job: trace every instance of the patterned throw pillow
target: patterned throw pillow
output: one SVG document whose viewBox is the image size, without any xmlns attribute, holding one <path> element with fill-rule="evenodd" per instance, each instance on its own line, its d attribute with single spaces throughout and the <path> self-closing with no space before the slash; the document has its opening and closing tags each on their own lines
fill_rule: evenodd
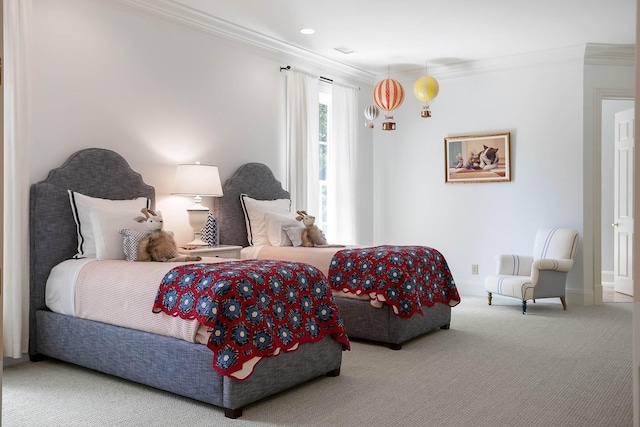
<svg viewBox="0 0 640 427">
<path fill-rule="evenodd" d="M 128 261 L 137 261 L 137 248 L 140 241 L 151 232 L 147 230 L 121 229 L 120 228 L 119 233 L 123 235 L 123 250 L 125 254 L 125 259 Z"/>
<path fill-rule="evenodd" d="M 128 261 L 137 261 L 137 248 L 141 240 L 151 232 L 148 230 L 120 229 L 119 233 L 123 235 L 123 250 L 125 254 L 125 259 Z M 167 231 L 168 234 L 172 235 L 175 234 L 171 231 Z"/>
<path fill-rule="evenodd" d="M 302 233 L 305 229 L 304 227 L 296 226 L 291 226 L 289 227 L 283 227 L 284 231 L 292 242 L 293 246 L 297 247 L 302 246 Z"/>
</svg>

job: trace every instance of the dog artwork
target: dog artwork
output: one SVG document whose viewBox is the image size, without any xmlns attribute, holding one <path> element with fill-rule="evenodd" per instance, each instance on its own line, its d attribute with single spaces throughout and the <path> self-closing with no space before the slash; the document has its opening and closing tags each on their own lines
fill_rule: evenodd
<svg viewBox="0 0 640 427">
<path fill-rule="evenodd" d="M 479 168 L 485 170 L 490 170 L 494 169 L 498 166 L 499 158 L 498 153 L 497 155 L 498 148 L 489 147 L 483 144 L 483 150 L 478 154 L 479 160 Z"/>
</svg>

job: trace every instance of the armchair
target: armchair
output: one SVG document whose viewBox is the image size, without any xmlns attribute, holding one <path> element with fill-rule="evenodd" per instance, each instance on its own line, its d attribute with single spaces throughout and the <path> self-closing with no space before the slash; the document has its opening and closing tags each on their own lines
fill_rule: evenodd
<svg viewBox="0 0 640 427">
<path fill-rule="evenodd" d="M 563 309 L 566 310 L 565 289 L 567 272 L 572 268 L 578 242 L 578 234 L 575 230 L 559 228 L 544 228 L 537 231 L 532 256 L 512 255 L 500 255 L 496 256 L 497 266 L 496 274 L 485 277 L 485 289 L 488 293 L 488 304 L 492 305 L 492 294 L 495 294 L 522 299 L 522 312 L 526 315 L 527 300 L 531 299 L 535 303 L 536 298 L 548 298 L 559 297 L 562 303 Z"/>
</svg>

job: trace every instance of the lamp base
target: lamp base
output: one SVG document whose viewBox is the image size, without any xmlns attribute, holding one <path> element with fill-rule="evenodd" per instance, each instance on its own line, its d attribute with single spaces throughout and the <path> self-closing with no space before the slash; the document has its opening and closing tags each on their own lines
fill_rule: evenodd
<svg viewBox="0 0 640 427">
<path fill-rule="evenodd" d="M 195 234 L 194 239 L 193 241 L 187 243 L 186 246 L 209 246 L 208 243 L 204 242 L 201 238 L 201 237 L 200 233 L 196 233 L 198 234 Z"/>
</svg>

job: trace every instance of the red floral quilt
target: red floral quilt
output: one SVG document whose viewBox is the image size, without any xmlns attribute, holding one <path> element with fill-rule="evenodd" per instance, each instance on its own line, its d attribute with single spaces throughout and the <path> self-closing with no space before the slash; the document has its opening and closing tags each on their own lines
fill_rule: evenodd
<svg viewBox="0 0 640 427">
<path fill-rule="evenodd" d="M 454 307 L 461 301 L 453 278 L 444 256 L 437 249 L 421 246 L 387 246 L 347 249 L 337 252 L 332 259 L 328 273 L 329 280 L 334 289 L 359 295 L 368 295 L 372 299 L 391 305 L 395 314 L 401 317 L 410 317 L 416 313 L 423 314 L 421 306 L 432 306 L 439 301 Z"/>
<path fill-rule="evenodd" d="M 300 344 L 318 341 L 329 334 L 346 349 L 350 348 L 341 316 L 335 303 L 325 276 L 316 268 L 305 263 L 261 260 L 246 260 L 220 263 L 201 263 L 179 266 L 169 271 L 160 284 L 153 308 L 154 313 L 162 312 L 185 319 L 196 319 L 212 330 L 207 346 L 213 351 L 213 368 L 222 375 L 232 375 L 241 370 L 247 370 L 245 363 L 249 362 L 248 371 L 239 378 L 248 378 L 256 363 L 263 357 L 297 349 Z"/>
</svg>

